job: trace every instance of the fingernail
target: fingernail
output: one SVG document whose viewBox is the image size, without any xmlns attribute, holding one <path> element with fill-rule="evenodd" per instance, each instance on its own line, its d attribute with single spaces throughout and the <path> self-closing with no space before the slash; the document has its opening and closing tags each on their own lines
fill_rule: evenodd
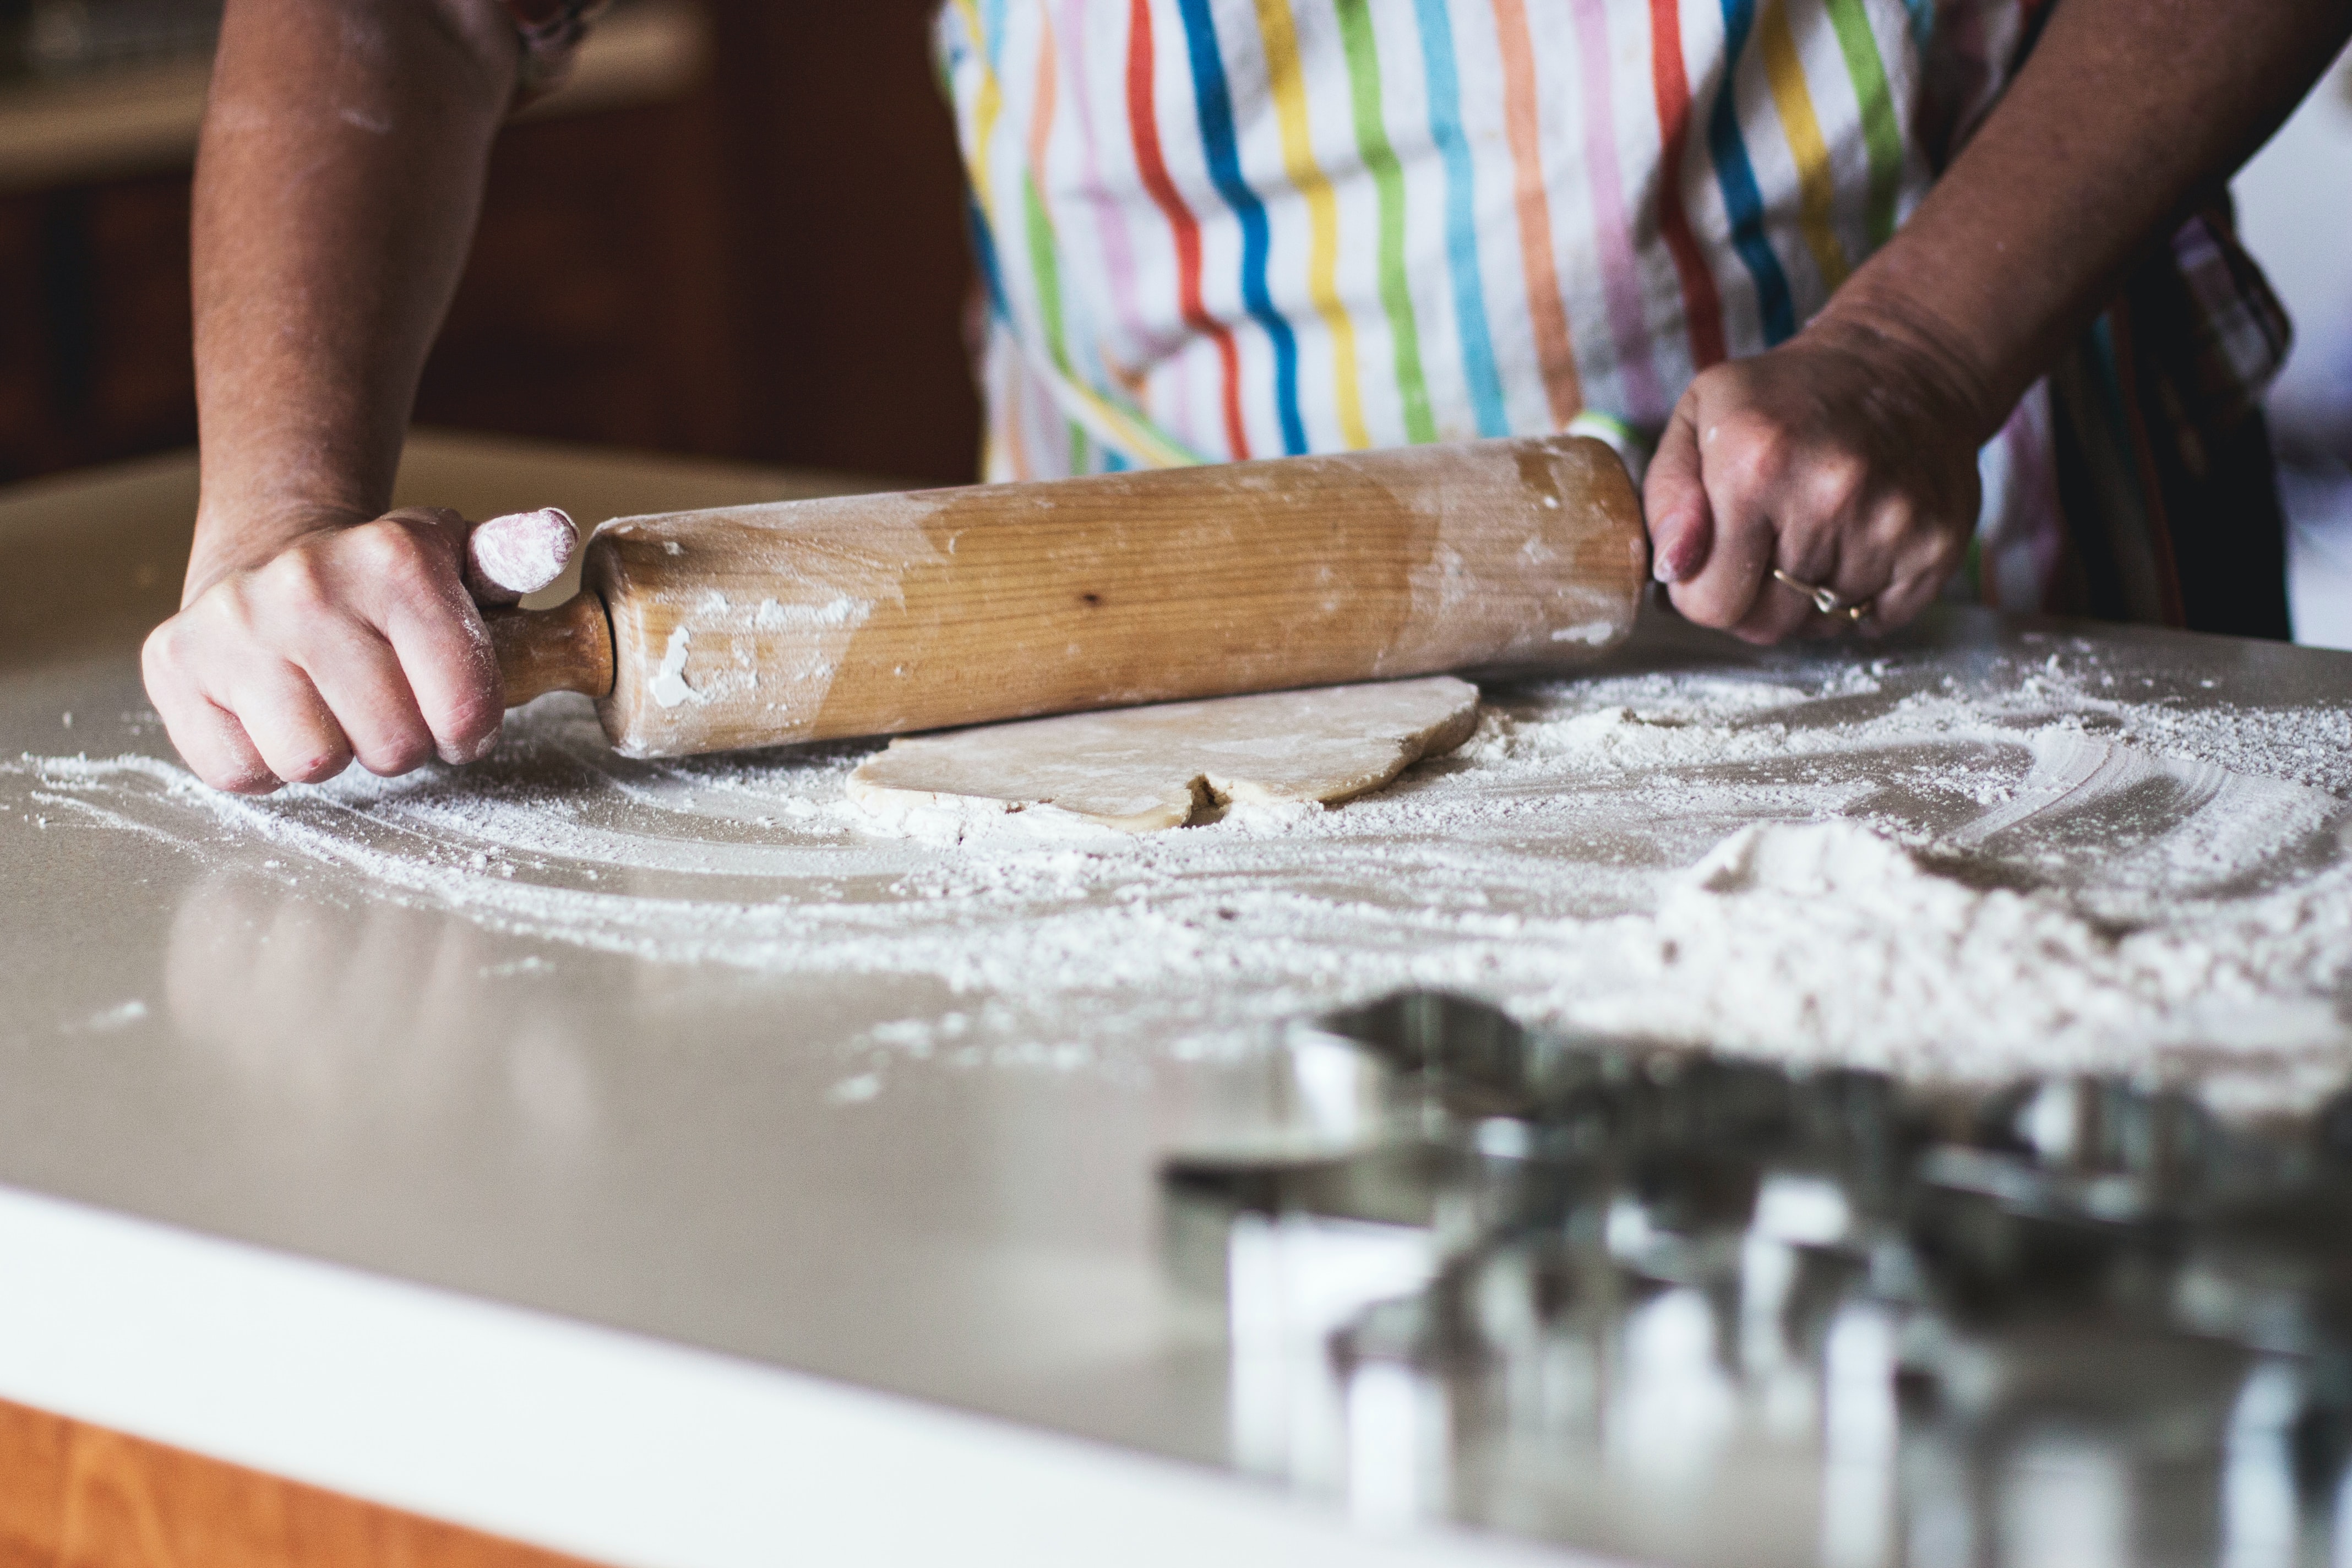
<svg viewBox="0 0 2352 1568">
<path fill-rule="evenodd" d="M 1653 574 L 1656 582 L 1670 585 L 1677 583 L 1686 575 L 1680 560 L 1675 542 L 1658 546 L 1654 550 Z"/>
</svg>

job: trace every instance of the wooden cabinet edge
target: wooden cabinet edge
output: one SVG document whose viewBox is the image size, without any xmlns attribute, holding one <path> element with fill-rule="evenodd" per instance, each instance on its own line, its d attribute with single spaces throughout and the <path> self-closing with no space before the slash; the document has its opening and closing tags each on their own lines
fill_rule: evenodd
<svg viewBox="0 0 2352 1568">
<path fill-rule="evenodd" d="M 589 1568 L 583 1561 L 0 1400 L 0 1564 L 44 1568 Z"/>
</svg>

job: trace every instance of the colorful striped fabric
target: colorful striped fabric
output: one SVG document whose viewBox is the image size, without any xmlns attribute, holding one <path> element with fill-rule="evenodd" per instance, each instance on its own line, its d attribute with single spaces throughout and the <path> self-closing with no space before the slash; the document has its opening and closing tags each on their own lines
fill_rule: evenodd
<svg viewBox="0 0 2352 1568">
<path fill-rule="evenodd" d="M 947 0 L 938 39 L 971 174 L 977 239 L 993 304 L 982 373 L 992 408 L 985 477 L 999 479 L 1582 427 L 1637 455 L 1700 369 L 1785 342 L 1895 229 L 2000 91 L 2047 0 Z M 2011 608 L 2051 608 L 2064 554 L 2048 397 L 2038 389 L 1985 452 L 1979 541 L 1952 591 Z"/>
<path fill-rule="evenodd" d="M 949 0 L 939 39 L 970 165 L 979 239 L 992 291 L 991 478 L 1389 445 L 1552 429 L 1591 412 L 1652 434 L 1699 368 L 1786 340 L 1916 203 L 1944 153 L 1927 128 L 1964 126 L 1996 92 L 2028 0 Z M 1930 84 L 1966 82 L 1969 101 L 1937 101 Z"/>
<path fill-rule="evenodd" d="M 1001 479 L 1580 427 L 1638 458 L 1698 370 L 1788 339 L 1895 226 L 2001 92 L 2053 0 L 943 0 L 938 43 L 971 174 L 973 247 L 989 295 L 987 478 Z M 2212 611 L 2210 584 L 2182 582 L 2178 559 L 2246 558 L 2241 514 L 2276 518 L 2264 447 L 2244 429 L 2285 351 L 2289 325 L 2220 210 L 2193 218 L 2020 407 L 1979 458 L 1986 500 L 1968 563 L 1947 591 L 2008 608 L 2115 614 L 2266 636 L 2284 599 L 2244 572 L 2243 610 Z M 558 75 L 602 0 L 506 0 L 526 48 L 525 87 Z"/>
</svg>

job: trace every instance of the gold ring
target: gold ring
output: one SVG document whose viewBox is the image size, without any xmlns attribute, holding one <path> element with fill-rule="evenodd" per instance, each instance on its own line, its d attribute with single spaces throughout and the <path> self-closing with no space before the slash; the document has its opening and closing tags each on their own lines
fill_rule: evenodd
<svg viewBox="0 0 2352 1568">
<path fill-rule="evenodd" d="M 1843 616 L 1851 625 L 1857 625 L 1870 615 L 1873 600 L 1866 598 L 1848 604 L 1828 586 L 1808 584 L 1780 569 L 1774 567 L 1769 574 L 1775 580 L 1810 599 L 1818 612 L 1825 616 Z"/>
</svg>

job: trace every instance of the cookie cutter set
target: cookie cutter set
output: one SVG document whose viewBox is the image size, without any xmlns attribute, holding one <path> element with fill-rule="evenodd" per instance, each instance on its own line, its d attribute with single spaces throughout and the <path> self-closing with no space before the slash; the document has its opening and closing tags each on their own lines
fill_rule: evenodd
<svg viewBox="0 0 2352 1568">
<path fill-rule="evenodd" d="M 2046 1079 L 1989 1093 L 1908 1087 L 1874 1071 L 1790 1069 L 1638 1043 L 1529 1030 L 1477 1001 L 1416 992 L 1291 1025 L 1268 1055 L 1270 1119 L 1244 1137 L 1177 1153 L 1162 1165 L 1166 1257 L 1202 1334 L 1224 1344 L 1232 1458 L 1245 1471 L 1341 1500 L 1369 1526 L 1444 1520 L 1537 1533 L 1642 1562 L 1770 1563 L 2343 1563 L 2352 1544 L 2352 1090 L 2294 1124 L 2232 1126 L 2182 1090 L 2107 1079 Z"/>
</svg>

